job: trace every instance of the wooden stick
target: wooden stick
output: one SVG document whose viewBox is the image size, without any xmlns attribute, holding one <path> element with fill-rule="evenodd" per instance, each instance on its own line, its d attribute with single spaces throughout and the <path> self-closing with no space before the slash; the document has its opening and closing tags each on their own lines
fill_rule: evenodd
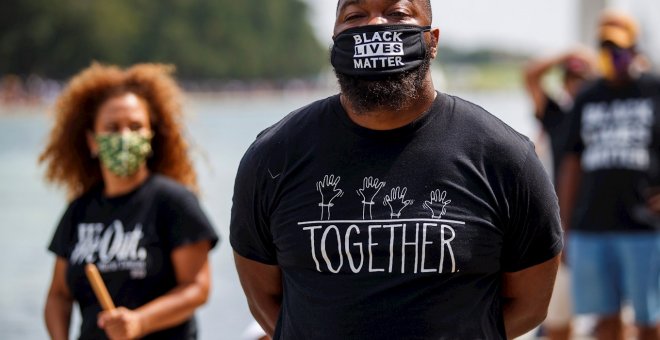
<svg viewBox="0 0 660 340">
<path fill-rule="evenodd" d="M 101 276 L 96 266 L 92 263 L 88 263 L 85 267 L 85 272 L 95 294 L 103 309 L 107 311 L 115 309 L 114 304 L 109 294 Z"/>
</svg>

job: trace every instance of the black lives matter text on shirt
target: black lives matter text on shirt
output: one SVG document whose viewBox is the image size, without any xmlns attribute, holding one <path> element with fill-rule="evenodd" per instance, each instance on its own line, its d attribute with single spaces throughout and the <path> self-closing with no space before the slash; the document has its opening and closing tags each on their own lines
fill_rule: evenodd
<svg viewBox="0 0 660 340">
<path fill-rule="evenodd" d="M 589 231 L 612 231 L 635 232 L 660 230 L 660 218 L 648 210 L 646 202 L 651 190 L 660 187 L 660 78 L 645 75 L 624 86 L 613 88 L 604 81 L 597 81 L 584 90 L 578 98 L 571 116 L 567 146 L 567 152 L 579 155 L 583 171 L 577 203 L 571 225 L 571 229 Z"/>
</svg>

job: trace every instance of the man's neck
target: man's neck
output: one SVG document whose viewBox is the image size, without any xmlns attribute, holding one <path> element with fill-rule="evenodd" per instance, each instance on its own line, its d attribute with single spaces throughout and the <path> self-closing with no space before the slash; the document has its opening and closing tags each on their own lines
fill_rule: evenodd
<svg viewBox="0 0 660 340">
<path fill-rule="evenodd" d="M 625 87 L 634 82 L 641 75 L 630 72 L 629 73 L 623 74 L 613 79 L 608 79 L 608 83 L 610 87 L 616 88 Z"/>
<path fill-rule="evenodd" d="M 419 93 L 419 97 L 401 110 L 393 110 L 386 108 L 375 108 L 366 112 L 356 113 L 347 97 L 343 95 L 340 96 L 341 103 L 351 120 L 358 125 L 373 130 L 392 130 L 407 125 L 421 116 L 431 108 L 437 94 L 431 82 L 430 83 Z"/>
</svg>

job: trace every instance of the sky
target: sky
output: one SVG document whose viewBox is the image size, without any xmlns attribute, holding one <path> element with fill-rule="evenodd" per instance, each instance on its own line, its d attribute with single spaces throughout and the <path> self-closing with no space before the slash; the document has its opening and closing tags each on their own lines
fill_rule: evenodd
<svg viewBox="0 0 660 340">
<path fill-rule="evenodd" d="M 487 47 L 495 47 L 531 55 L 540 55 L 554 53 L 575 47 L 580 44 L 580 28 L 583 18 L 579 15 L 578 1 L 599 1 L 597 0 L 431 0 L 434 14 L 433 26 L 441 28 L 441 43 L 457 48 L 468 49 Z M 660 0 L 607 0 L 609 6 L 625 10 L 637 17 L 642 23 L 642 29 L 646 32 L 660 32 L 660 20 L 656 20 L 660 12 Z M 310 6 L 312 21 L 317 34 L 324 43 L 330 45 L 335 15 L 336 0 L 306 0 Z M 656 60 L 660 60 L 660 36 L 652 37 L 647 33 L 644 42 L 646 52 L 652 55 Z"/>
<path fill-rule="evenodd" d="M 468 49 L 482 47 L 503 47 L 507 49 L 529 51 L 544 49 L 560 48 L 570 43 L 573 33 L 572 3 L 576 0 L 555 0 L 551 1 L 527 0 L 431 0 L 434 14 L 433 26 L 441 29 L 441 42 L 455 47 Z M 335 15 L 336 0 L 307 0 L 311 7 L 314 28 L 322 40 L 330 45 Z"/>
</svg>

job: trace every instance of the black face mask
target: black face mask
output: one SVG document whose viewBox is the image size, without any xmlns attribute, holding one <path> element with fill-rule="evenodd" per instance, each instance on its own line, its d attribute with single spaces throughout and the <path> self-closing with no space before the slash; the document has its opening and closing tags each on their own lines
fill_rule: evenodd
<svg viewBox="0 0 660 340">
<path fill-rule="evenodd" d="M 431 26 L 401 25 L 368 25 L 347 29 L 333 38 L 334 42 L 330 61 L 338 73 L 370 79 L 381 79 L 388 76 L 403 73 L 419 67 L 423 62 L 426 55 L 426 45 L 423 37 L 423 33 L 430 30 Z"/>
</svg>

